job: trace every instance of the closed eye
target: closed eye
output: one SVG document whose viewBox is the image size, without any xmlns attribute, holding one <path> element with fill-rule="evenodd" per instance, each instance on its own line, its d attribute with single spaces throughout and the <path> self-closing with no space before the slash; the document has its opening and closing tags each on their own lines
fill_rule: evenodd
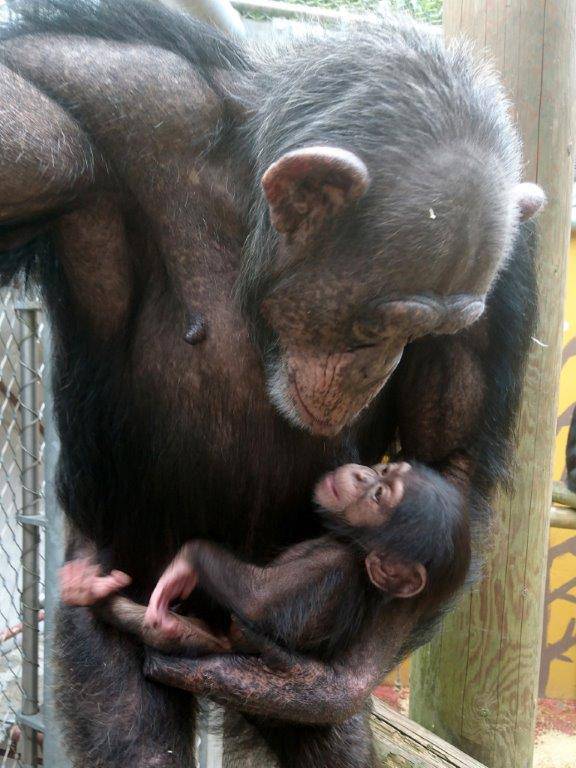
<svg viewBox="0 0 576 768">
<path fill-rule="evenodd" d="M 375 343 L 360 343 L 351 346 L 347 348 L 346 352 L 355 352 L 363 349 L 367 349 L 376 347 L 378 345 Z"/>
</svg>

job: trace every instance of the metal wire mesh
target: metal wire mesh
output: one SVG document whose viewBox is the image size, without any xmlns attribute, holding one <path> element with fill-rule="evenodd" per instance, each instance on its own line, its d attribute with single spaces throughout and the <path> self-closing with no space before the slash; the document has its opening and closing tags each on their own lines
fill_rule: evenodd
<svg viewBox="0 0 576 768">
<path fill-rule="evenodd" d="M 42 638 L 37 628 L 42 619 L 43 535 L 41 525 L 22 525 L 22 515 L 37 515 L 42 513 L 43 480 L 42 473 L 42 456 L 43 446 L 41 381 L 43 372 L 40 313 L 35 304 L 21 301 L 19 289 L 0 290 L 0 766 L 25 765 L 20 760 L 27 741 L 36 741 L 36 734 L 26 727 L 22 738 L 20 713 L 24 711 L 34 715 L 38 710 L 38 692 L 41 688 Z M 35 746 L 26 757 L 26 765 L 37 765 L 41 759 Z"/>
</svg>

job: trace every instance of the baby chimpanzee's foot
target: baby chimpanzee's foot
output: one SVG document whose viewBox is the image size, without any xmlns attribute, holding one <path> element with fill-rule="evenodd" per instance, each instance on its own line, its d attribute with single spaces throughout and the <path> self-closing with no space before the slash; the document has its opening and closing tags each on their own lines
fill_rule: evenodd
<svg viewBox="0 0 576 768">
<path fill-rule="evenodd" d="M 60 570 L 60 588 L 62 602 L 68 605 L 79 606 L 91 606 L 117 592 L 129 584 L 132 579 L 126 574 L 117 570 L 113 570 L 107 576 L 102 575 L 101 566 L 87 558 L 68 561 Z"/>
</svg>

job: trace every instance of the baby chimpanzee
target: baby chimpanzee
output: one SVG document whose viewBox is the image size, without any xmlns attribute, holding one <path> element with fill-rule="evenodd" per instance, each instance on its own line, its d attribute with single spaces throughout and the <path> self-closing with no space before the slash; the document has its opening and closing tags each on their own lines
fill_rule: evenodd
<svg viewBox="0 0 576 768">
<path fill-rule="evenodd" d="M 214 543 L 193 540 L 185 545 L 161 577 L 151 597 L 148 609 L 114 593 L 130 582 L 128 575 L 115 571 L 105 577 L 90 560 L 73 560 L 62 568 L 62 600 L 71 605 L 93 605 L 100 616 L 121 629 L 137 635 L 146 643 L 163 651 L 193 654 L 279 649 L 308 652 L 326 660 L 344 648 L 363 625 L 391 600 L 412 598 L 421 610 L 432 610 L 455 594 L 466 578 L 470 559 L 470 536 L 465 504 L 459 492 L 439 475 L 421 465 L 402 463 L 369 467 L 347 464 L 324 476 L 314 491 L 327 532 L 323 537 L 292 546 L 265 568 L 245 563 Z M 170 610 L 171 602 L 188 598 L 197 585 L 233 616 L 227 636 L 219 636 L 197 618 L 183 616 Z"/>
</svg>

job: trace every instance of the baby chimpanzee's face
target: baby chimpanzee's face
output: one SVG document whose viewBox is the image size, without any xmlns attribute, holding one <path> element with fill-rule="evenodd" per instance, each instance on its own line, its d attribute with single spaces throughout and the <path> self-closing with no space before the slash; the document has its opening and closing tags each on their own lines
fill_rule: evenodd
<svg viewBox="0 0 576 768">
<path fill-rule="evenodd" d="M 408 463 L 403 462 L 395 464 L 382 464 L 371 467 L 354 464 L 345 465 L 324 476 L 315 488 L 315 500 L 323 508 L 344 518 L 350 525 L 361 526 L 381 525 L 389 518 L 392 511 L 401 501 L 404 495 L 405 486 L 412 470 Z"/>
</svg>

